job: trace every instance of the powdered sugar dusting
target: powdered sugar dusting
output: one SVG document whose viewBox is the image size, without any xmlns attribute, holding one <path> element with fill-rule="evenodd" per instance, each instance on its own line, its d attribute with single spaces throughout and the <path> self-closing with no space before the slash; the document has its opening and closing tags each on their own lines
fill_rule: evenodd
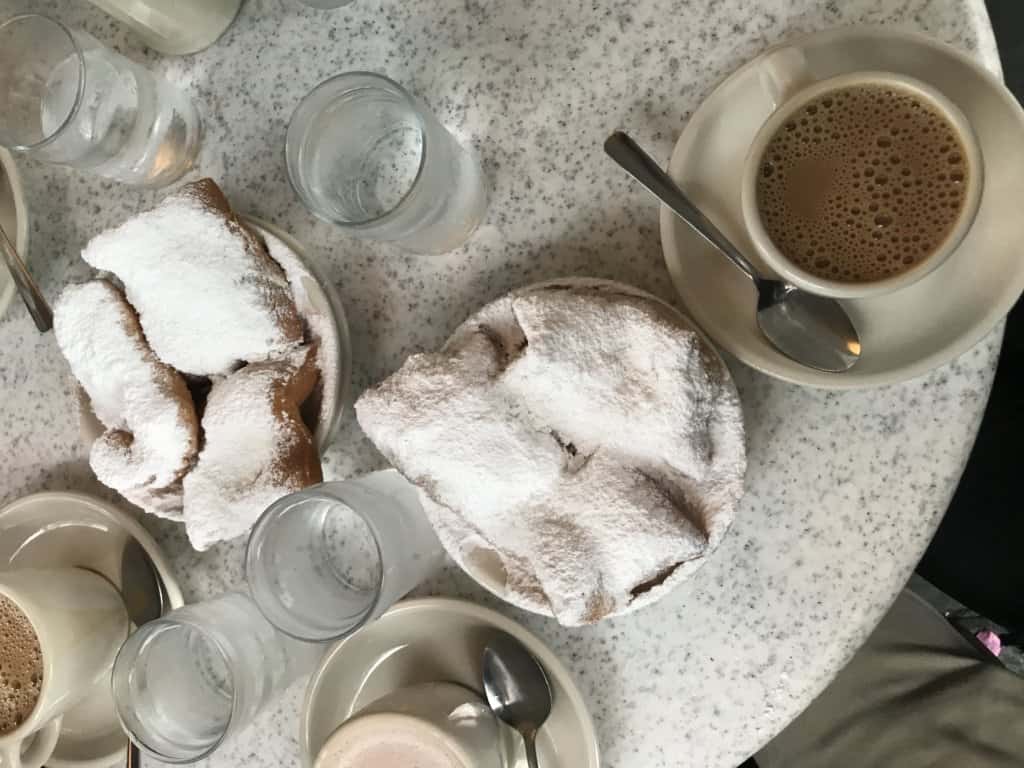
<svg viewBox="0 0 1024 768">
<path fill-rule="evenodd" d="M 521 607 L 554 615 L 565 625 L 588 623 L 650 603 L 694 570 L 725 533 L 742 492 L 745 457 L 741 408 L 729 374 L 700 338 L 670 307 L 619 284 L 566 282 L 522 290 L 489 305 L 459 328 L 441 353 L 412 356 L 397 373 L 355 404 L 360 424 L 381 451 L 421 489 L 425 509 L 451 556 L 501 595 Z"/>
<path fill-rule="evenodd" d="M 107 430 L 93 445 L 89 461 L 100 482 L 144 501 L 153 493 L 163 495 L 162 501 L 141 505 L 157 513 L 172 516 L 180 505 L 174 487 L 194 459 L 198 440 L 196 415 L 184 381 L 175 371 L 158 361 L 147 345 L 133 314 L 118 290 L 105 281 L 98 280 L 65 288 L 54 308 L 54 328 L 57 341 L 75 376 L 91 399 L 93 410 Z"/>
<path fill-rule="evenodd" d="M 271 257 L 284 270 L 298 311 L 307 325 L 307 341 L 317 343 L 316 364 L 320 372 L 322 396 L 317 417 L 322 429 L 327 429 L 332 410 L 341 406 L 335 399 L 338 388 L 338 380 L 341 370 L 341 353 L 336 322 L 332 316 L 325 296 L 316 279 L 292 250 L 279 239 L 268 233 L 261 232 Z"/>
<path fill-rule="evenodd" d="M 319 463 L 308 431 L 298 418 L 283 412 L 281 390 L 303 365 L 309 349 L 302 347 L 281 364 L 249 365 L 231 376 L 216 380 L 209 395 L 202 422 L 205 440 L 197 465 L 184 479 L 185 524 L 190 541 L 196 549 L 203 550 L 215 543 L 246 533 L 265 509 L 282 496 L 318 481 L 288 467 L 289 456 L 302 440 L 307 443 L 318 474 Z"/>
<path fill-rule="evenodd" d="M 114 273 L 124 285 L 127 298 L 137 311 L 151 347 L 160 359 L 182 372 L 200 376 L 228 373 L 241 362 L 264 361 L 286 353 L 301 343 L 301 332 L 286 278 L 274 268 L 251 235 L 217 211 L 212 210 L 196 196 L 185 191 L 169 197 L 154 209 L 135 216 L 121 225 L 92 239 L 81 254 L 93 267 Z"/>
</svg>

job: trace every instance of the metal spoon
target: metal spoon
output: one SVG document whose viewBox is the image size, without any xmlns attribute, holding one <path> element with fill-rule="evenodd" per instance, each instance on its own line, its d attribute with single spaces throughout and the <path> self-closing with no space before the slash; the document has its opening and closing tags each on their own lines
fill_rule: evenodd
<svg viewBox="0 0 1024 768">
<path fill-rule="evenodd" d="M 53 323 L 53 316 L 50 308 L 15 247 L 4 230 L 0 226 L 0 251 L 13 279 L 21 297 L 40 332 L 45 332 L 51 330 Z"/>
<path fill-rule="evenodd" d="M 833 299 L 812 294 L 781 281 L 761 277 L 753 266 L 725 236 L 686 196 L 670 177 L 625 133 L 615 132 L 606 141 L 604 147 L 608 155 L 726 257 L 754 283 L 758 294 L 756 318 L 762 333 L 780 352 L 797 362 L 811 368 L 834 373 L 846 371 L 856 363 L 861 354 L 860 340 L 851 320 L 839 302 Z"/>
<path fill-rule="evenodd" d="M 540 664 L 520 642 L 510 635 L 502 633 L 495 636 L 486 646 L 483 655 L 483 685 L 488 703 L 495 715 L 521 734 L 524 741 L 529 768 L 538 768 L 535 740 L 538 730 L 550 715 L 552 704 L 552 695 L 546 674 Z"/>
<path fill-rule="evenodd" d="M 125 543 L 121 559 L 121 594 L 130 620 L 138 627 L 163 615 L 166 604 L 166 597 L 155 567 L 146 551 L 136 539 L 130 537 Z M 138 768 L 141 764 L 138 747 L 129 739 L 125 764 L 126 768 Z"/>
</svg>

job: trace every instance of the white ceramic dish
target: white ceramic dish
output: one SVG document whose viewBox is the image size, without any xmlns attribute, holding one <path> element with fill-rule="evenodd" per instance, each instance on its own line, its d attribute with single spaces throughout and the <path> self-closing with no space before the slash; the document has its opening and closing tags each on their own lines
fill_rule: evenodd
<svg viewBox="0 0 1024 768">
<path fill-rule="evenodd" d="M 15 245 L 23 260 L 28 261 L 29 255 L 29 231 L 28 212 L 19 172 L 12 156 L 7 150 L 0 148 L 0 225 Z M 6 267 L 0 265 L 0 318 L 4 315 L 15 294 L 15 286 Z"/>
<path fill-rule="evenodd" d="M 506 587 L 506 573 L 497 554 L 490 550 L 477 550 L 478 556 L 470 558 L 456 548 L 446 548 L 449 555 L 460 567 L 480 585 L 501 599 L 521 609 L 549 617 L 554 616 L 549 607 L 539 600 L 525 599 L 522 593 L 512 593 Z M 732 521 L 736 509 L 727 509 L 720 503 L 715 513 L 708 511 L 709 531 L 708 547 L 702 557 L 682 563 L 658 586 L 640 594 L 629 604 L 605 617 L 610 618 L 627 614 L 655 603 L 689 578 L 707 562 L 725 535 Z M 628 293 L 657 303 L 698 334 L 703 343 L 708 367 L 715 366 L 728 385 L 733 385 L 729 368 L 708 337 L 676 308 L 655 296 L 632 286 L 603 279 L 573 277 L 544 281 L 517 289 L 513 293 L 526 293 L 550 285 L 571 285 L 601 291 Z M 459 335 L 465 326 L 477 322 L 475 313 L 453 332 L 453 338 Z"/>
<path fill-rule="evenodd" d="M 776 107 L 769 74 L 797 62 L 817 80 L 863 70 L 883 70 L 915 78 L 939 90 L 967 116 L 978 140 L 984 160 L 984 189 L 975 222 L 957 250 L 942 265 L 914 284 L 890 294 L 845 302 L 861 336 L 865 354 L 852 370 L 837 375 L 803 368 L 776 351 L 761 335 L 755 323 L 755 295 L 752 283 L 665 208 L 661 211 L 661 230 L 665 261 L 688 313 L 718 345 L 752 367 L 789 382 L 827 388 L 850 388 L 890 384 L 918 376 L 957 357 L 983 338 L 1011 308 L 1024 288 L 1024 265 L 1018 246 L 1024 239 L 1024 219 L 1017 210 L 1024 183 L 1024 111 L 999 81 L 965 54 L 922 35 L 873 27 L 848 27 L 806 36 L 769 49 L 724 80 L 694 113 L 674 149 L 668 173 L 743 251 L 762 267 L 743 223 L 740 201 L 744 161 L 756 133 Z"/>
<path fill-rule="evenodd" d="M 169 564 L 156 542 L 139 523 L 117 508 L 93 497 L 74 493 L 43 492 L 21 498 L 0 509 L 0 570 L 23 567 L 68 566 L 85 567 L 102 575 L 117 587 L 121 586 L 121 554 L 126 540 L 133 537 L 142 546 L 154 564 L 172 608 L 184 605 L 182 595 Z M 87 698 L 65 716 L 55 753 L 47 762 L 48 768 L 105 768 L 124 763 L 128 740 L 121 728 L 113 703 L 108 680 L 104 680 Z"/>
<path fill-rule="evenodd" d="M 598 742 L 586 705 L 568 670 L 537 637 L 512 620 L 489 609 L 464 601 L 442 598 L 423 598 L 400 602 L 374 622 L 335 644 L 328 652 L 309 682 L 302 714 L 299 741 L 302 768 L 311 768 L 316 754 L 336 728 L 365 706 L 400 688 L 421 683 L 446 681 L 460 684 L 482 694 L 481 667 L 483 649 L 494 631 L 505 631 L 520 640 L 543 665 L 553 688 L 553 710 L 538 736 L 539 763 L 546 768 L 600 768 Z M 502 737 L 508 768 L 526 768 L 525 757 L 519 736 L 502 726 Z"/>
</svg>

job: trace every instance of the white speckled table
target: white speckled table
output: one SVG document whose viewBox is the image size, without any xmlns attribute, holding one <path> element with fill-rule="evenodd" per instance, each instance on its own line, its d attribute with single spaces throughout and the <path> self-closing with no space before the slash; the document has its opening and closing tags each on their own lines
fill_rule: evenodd
<svg viewBox="0 0 1024 768">
<path fill-rule="evenodd" d="M 219 180 L 236 206 L 290 230 L 330 272 L 346 303 L 354 341 L 355 391 L 384 377 L 413 351 L 436 347 L 471 310 L 515 286 L 568 273 L 616 278 L 674 300 L 658 242 L 658 207 L 601 154 L 601 141 L 613 128 L 626 127 L 658 156 L 666 159 L 688 115 L 718 80 L 757 52 L 790 34 L 860 21 L 919 28 L 973 52 L 995 70 L 999 61 L 982 0 L 761 0 L 757 2 L 683 0 L 361 0 L 336 12 L 312 12 L 292 0 L 249 0 L 221 42 L 196 56 L 168 60 L 143 49 L 128 33 L 81 0 L 0 0 L 0 12 L 44 7 L 188 88 L 206 119 L 201 171 Z M 1001 329 L 952 364 L 903 386 L 841 394 L 785 386 L 735 365 L 749 426 L 748 492 L 726 541 L 694 579 L 656 607 L 588 629 L 572 630 L 505 608 L 544 637 L 573 670 L 593 710 L 607 767 L 735 766 L 801 710 L 837 671 L 885 611 L 923 551 L 957 483 L 985 404 L 1001 339 Z M 443 257 L 418 257 L 346 239 L 304 211 L 286 181 L 282 146 L 287 119 L 300 97 L 326 76 L 352 69 L 382 70 L 420 94 L 455 132 L 478 147 L 494 194 L 485 224 L 465 248 Z M 90 475 L 63 362 L 50 336 L 40 338 L 20 305 L 0 322 L 0 496 L 5 501 L 32 490 L 74 488 L 112 497 Z M 75 173 L 23 162 L 33 219 L 30 258 L 48 296 L 87 272 L 77 252 L 90 237 L 159 197 Z M 295 764 L 300 689 L 295 688 L 253 728 L 210 760 L 215 766 L 257 768 Z M 144 521 L 165 545 L 190 600 L 209 596 L 240 582 L 241 541 L 198 554 L 190 550 L 180 529 L 149 518 Z M 350 417 L 326 459 L 326 474 L 335 478 L 378 468 L 382 463 Z M 495 603 L 460 574 L 450 571 L 426 590 Z"/>
</svg>

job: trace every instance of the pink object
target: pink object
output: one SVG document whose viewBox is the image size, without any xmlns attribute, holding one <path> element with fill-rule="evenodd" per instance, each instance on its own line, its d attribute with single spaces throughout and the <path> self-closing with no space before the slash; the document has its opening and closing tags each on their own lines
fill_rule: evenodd
<svg viewBox="0 0 1024 768">
<path fill-rule="evenodd" d="M 999 656 L 1002 649 L 1002 644 L 999 636 L 990 630 L 981 630 L 974 635 L 994 656 Z"/>
</svg>

